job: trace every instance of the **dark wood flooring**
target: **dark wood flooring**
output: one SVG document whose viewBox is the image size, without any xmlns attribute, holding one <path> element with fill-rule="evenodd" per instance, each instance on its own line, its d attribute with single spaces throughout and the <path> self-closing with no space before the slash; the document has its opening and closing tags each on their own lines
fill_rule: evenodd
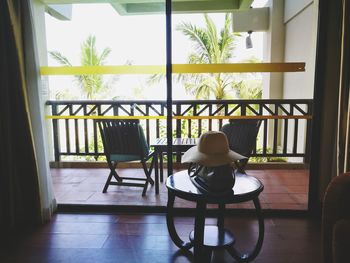
<svg viewBox="0 0 350 263">
<path fill-rule="evenodd" d="M 141 196 L 142 188 L 119 186 L 110 186 L 107 193 L 102 193 L 103 187 L 109 173 L 109 169 L 76 169 L 66 169 L 51 169 L 55 195 L 59 204 L 102 205 L 156 206 L 166 206 L 167 198 L 167 190 L 164 183 L 160 183 L 160 194 L 155 196 L 154 187 L 149 187 L 146 196 Z M 265 185 L 264 190 L 259 197 L 263 209 L 303 210 L 307 209 L 308 200 L 309 170 L 279 170 L 248 170 L 247 174 L 254 176 L 260 180 Z M 133 176 L 144 177 L 143 170 L 139 169 L 119 169 L 118 174 L 125 176 Z M 182 200 L 178 200 L 175 205 L 178 207 L 194 207 L 193 203 Z M 249 202 L 230 206 L 236 208 L 253 208 L 252 202 Z"/>
<path fill-rule="evenodd" d="M 61 213 L 55 215 L 51 222 L 33 231 L 0 238 L 4 241 L 0 247 L 0 263 L 7 263 L 96 263 L 118 262 L 125 263 L 143 263 L 192 262 L 191 257 L 179 251 L 172 242 L 168 234 L 164 215 L 120 214 L 65 214 Z M 275 263 L 297 263 L 322 262 L 320 230 L 320 222 L 304 218 L 286 218 L 270 217 L 265 220 L 266 231 L 262 251 L 254 262 Z M 249 249 L 257 236 L 257 225 L 254 219 L 249 217 L 230 217 L 225 217 L 225 225 L 235 234 L 237 241 L 236 245 L 242 249 Z M 185 239 L 193 227 L 193 219 L 189 217 L 180 217 L 176 220 L 179 233 Z M 218 251 L 213 255 L 212 262 L 234 262 L 226 252 Z M 208 218 L 206 224 L 215 224 L 215 219 Z"/>
</svg>

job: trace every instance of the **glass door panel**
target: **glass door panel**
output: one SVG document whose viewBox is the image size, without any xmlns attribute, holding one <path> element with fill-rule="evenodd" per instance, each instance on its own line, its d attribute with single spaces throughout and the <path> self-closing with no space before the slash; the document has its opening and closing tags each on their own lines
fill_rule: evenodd
<svg viewBox="0 0 350 263">
<path fill-rule="evenodd" d="M 166 111 L 164 103 L 166 99 L 165 64 L 166 59 L 165 32 L 165 1 L 156 4 L 127 2 L 119 3 L 97 3 L 81 4 L 74 2 L 64 5 L 51 5 L 51 0 L 45 16 L 46 28 L 47 64 L 42 63 L 41 72 L 44 81 L 47 85 L 47 119 L 51 120 L 50 135 L 52 139 L 51 158 L 59 167 L 61 163 L 88 163 L 96 167 L 106 162 L 101 136 L 95 121 L 107 118 L 114 119 L 139 119 L 148 144 L 152 143 L 158 136 L 166 137 Z M 114 202 L 124 205 L 138 205 L 142 200 L 137 201 L 130 199 L 130 195 L 141 196 L 142 189 L 109 185 L 107 193 L 121 196 L 118 200 L 101 193 L 108 174 L 106 169 L 98 178 L 91 176 L 81 176 L 81 180 L 66 177 L 73 183 L 66 188 L 74 186 L 74 192 L 85 192 L 86 198 L 76 199 L 69 197 L 75 194 L 57 194 L 59 203 L 79 203 L 96 204 Z M 119 169 L 118 174 L 128 176 L 128 169 Z M 137 169 L 137 177 L 145 177 L 141 169 Z M 148 187 L 148 193 L 154 196 L 154 187 Z M 134 164 L 120 165 L 125 168 L 132 168 Z"/>
<path fill-rule="evenodd" d="M 180 2 L 173 1 L 172 31 L 173 97 L 174 124 L 173 131 L 174 136 L 185 138 L 197 138 L 203 133 L 209 130 L 221 130 L 223 125 L 244 119 L 257 119 L 262 121 L 257 140 L 249 161 L 252 166 L 277 162 L 289 169 L 296 167 L 307 167 L 309 160 L 310 131 L 312 114 L 312 100 L 315 52 L 316 27 L 317 17 L 313 14 L 318 11 L 316 5 L 309 5 L 303 9 L 289 2 L 284 6 L 278 2 L 265 0 L 243 1 L 239 5 L 224 6 L 222 0 L 180 9 Z M 282 185 L 279 194 L 289 201 L 283 204 L 276 199 L 271 198 L 264 204 L 264 208 L 281 208 L 303 210 L 307 209 L 308 169 L 299 169 L 298 176 L 300 185 L 296 187 L 289 185 Z M 174 165 L 186 169 L 180 163 L 180 153 L 178 153 Z M 309 48 L 305 49 L 301 47 L 300 39 Z M 298 23 L 306 23 L 303 29 L 298 28 Z M 297 9 L 302 11 L 302 16 L 295 15 Z M 266 187 L 270 191 L 274 187 L 270 185 Z M 278 172 L 270 172 L 278 177 Z M 301 192 L 295 193 L 297 187 Z M 289 177 L 282 172 L 281 176 Z M 252 170 L 252 174 L 259 174 Z"/>
</svg>

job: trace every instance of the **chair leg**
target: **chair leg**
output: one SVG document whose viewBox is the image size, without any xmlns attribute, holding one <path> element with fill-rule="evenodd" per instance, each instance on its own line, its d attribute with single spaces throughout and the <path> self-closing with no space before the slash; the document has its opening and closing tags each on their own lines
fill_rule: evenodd
<svg viewBox="0 0 350 263">
<path fill-rule="evenodd" d="M 114 177 L 118 182 L 122 182 L 122 178 L 117 174 L 116 169 L 118 163 L 116 162 L 110 162 L 112 161 L 108 162 L 108 165 L 110 169 L 112 174 Z"/>
<path fill-rule="evenodd" d="M 113 176 L 113 175 L 112 171 L 111 171 L 106 182 L 102 192 L 105 193 L 106 193 L 110 183 Z"/>
<path fill-rule="evenodd" d="M 148 171 L 148 174 L 151 176 L 153 169 L 155 165 L 155 158 L 153 157 L 151 162 L 150 167 Z"/>
<path fill-rule="evenodd" d="M 155 158 L 153 157 L 151 162 L 150 167 L 148 171 L 149 177 L 151 180 L 150 182 L 152 186 L 155 184 L 155 183 L 151 176 L 152 174 L 153 169 L 155 165 Z"/>
<path fill-rule="evenodd" d="M 148 183 L 150 183 L 146 180 L 143 188 L 142 195 L 143 196 L 147 195 L 146 194 L 147 189 L 148 187 Z"/>
<path fill-rule="evenodd" d="M 147 170 L 147 166 L 146 166 L 145 162 L 141 161 L 143 162 L 141 162 L 146 176 L 147 178 L 145 182 L 144 187 L 142 192 L 142 196 L 145 196 L 148 186 L 149 182 L 150 182 L 149 179 L 149 175 Z"/>
<path fill-rule="evenodd" d="M 117 182 L 122 184 L 123 178 L 118 175 L 116 171 L 117 165 L 119 163 L 108 160 L 107 161 L 108 165 L 110 169 L 110 173 L 103 189 L 103 193 L 106 193 L 108 188 L 110 184 L 117 184 L 113 182 L 112 181 L 113 176 L 117 181 Z M 145 161 L 141 161 L 145 174 L 146 178 L 145 182 L 143 186 L 142 196 L 145 196 L 148 186 L 148 184 L 154 185 L 154 181 L 151 177 L 151 173 L 154 165 L 155 160 L 153 157 L 151 164 L 150 169 L 147 169 L 147 166 Z M 132 184 L 130 183 L 125 183 L 125 184 L 130 186 Z M 142 184 L 137 185 L 142 187 Z M 133 179 L 131 178 L 125 178 L 128 179 Z"/>
<path fill-rule="evenodd" d="M 111 182 L 113 176 L 118 182 L 122 182 L 122 178 L 120 178 L 116 171 L 116 168 L 118 163 L 116 162 L 108 161 L 108 165 L 110 169 L 110 173 L 104 187 L 102 192 L 105 193 L 106 193 L 109 186 Z"/>
<path fill-rule="evenodd" d="M 145 174 L 147 178 L 147 182 L 148 182 L 152 185 L 154 185 L 154 181 L 153 180 L 150 176 L 151 175 L 150 171 L 152 171 L 152 167 L 154 166 L 152 166 L 154 161 L 152 159 L 152 163 L 149 171 L 147 168 L 147 166 L 145 162 L 143 161 L 141 161 Z"/>
</svg>

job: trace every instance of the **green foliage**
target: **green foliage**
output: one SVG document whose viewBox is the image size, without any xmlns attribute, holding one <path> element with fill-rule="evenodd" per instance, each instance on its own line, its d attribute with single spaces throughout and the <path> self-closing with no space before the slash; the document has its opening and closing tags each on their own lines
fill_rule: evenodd
<svg viewBox="0 0 350 263">
<path fill-rule="evenodd" d="M 86 161 L 105 161 L 106 159 L 106 157 L 104 156 L 86 156 L 84 157 Z M 101 153 L 103 153 L 104 152 L 102 140 L 101 136 L 97 136 L 97 151 Z M 94 142 L 93 140 L 89 140 L 89 142 L 88 146 L 89 152 L 94 152 L 95 148 L 94 147 Z M 83 151 L 85 151 L 85 148 L 84 148 L 80 150 Z"/>
<path fill-rule="evenodd" d="M 96 46 L 96 37 L 91 35 L 81 44 L 80 56 L 80 60 L 81 66 L 101 66 L 105 64 L 105 62 L 111 51 L 111 48 L 104 48 L 101 53 L 98 52 Z M 109 85 L 103 81 L 102 75 L 98 74 L 91 74 L 87 75 L 76 75 L 75 79 L 87 99 L 95 99 L 101 96 L 101 94 L 109 88 Z M 72 65 L 68 58 L 64 56 L 64 55 L 57 51 L 49 51 L 50 56 L 60 64 L 64 66 L 72 66 Z M 67 95 L 65 93 L 60 95 Z"/>
<path fill-rule="evenodd" d="M 206 14 L 204 14 L 205 24 L 206 22 L 206 28 L 199 28 L 189 23 L 184 22 L 177 27 L 177 29 L 183 32 L 189 39 L 195 43 L 195 52 L 191 53 L 189 57 L 189 62 L 192 64 L 201 64 L 208 63 L 206 64 L 217 63 L 223 63 L 227 62 L 232 55 L 232 51 L 233 51 L 236 45 L 234 36 L 238 34 L 232 33 L 231 28 L 231 15 L 226 13 L 224 28 L 221 30 L 219 35 L 218 35 L 216 27 L 214 23 L 210 17 Z"/>
<path fill-rule="evenodd" d="M 199 121 L 191 120 L 190 119 L 191 125 L 191 136 L 189 136 L 189 120 L 185 119 L 181 120 L 181 137 L 183 138 L 187 138 L 191 137 L 194 138 L 198 138 L 199 136 Z M 167 137 L 166 132 L 166 122 L 160 122 L 160 137 L 164 137 L 163 138 Z M 202 133 L 206 131 L 208 131 L 208 123 L 202 121 L 202 128 L 201 126 Z M 183 116 L 193 116 L 193 109 L 191 109 Z M 175 130 L 173 131 L 173 138 L 177 138 Z M 197 106 L 198 110 L 200 107 L 198 104 Z"/>
<path fill-rule="evenodd" d="M 197 99 L 215 99 L 219 100 L 236 98 L 247 99 L 258 99 L 262 97 L 262 85 L 261 80 L 256 80 L 257 73 L 244 73 L 239 74 L 227 73 L 204 73 L 200 74 L 178 74 L 174 81 L 182 83 L 187 93 L 192 95 Z M 193 42 L 193 51 L 188 55 L 188 64 L 220 64 L 229 63 L 235 51 L 237 39 L 241 34 L 233 33 L 231 29 L 232 21 L 230 14 L 226 14 L 224 26 L 219 33 L 212 19 L 206 14 L 204 14 L 205 24 L 204 28 L 198 27 L 190 23 L 182 22 L 176 29 L 182 32 L 189 40 Z M 153 74 L 148 81 L 149 85 L 158 83 L 166 76 L 163 74 Z M 254 63 L 261 62 L 255 56 L 240 62 L 245 63 Z"/>
<path fill-rule="evenodd" d="M 251 163 L 255 163 L 272 162 L 287 162 L 287 158 L 283 157 L 250 157 L 249 162 Z M 257 149 L 257 153 L 263 153 L 263 149 L 262 148 L 258 148 L 260 149 Z M 271 148 L 267 148 L 266 151 L 267 153 L 271 153 L 273 152 Z"/>
<path fill-rule="evenodd" d="M 194 51 L 188 56 L 188 64 L 215 64 L 228 63 L 236 46 L 237 35 L 231 31 L 231 15 L 226 13 L 224 26 L 218 34 L 215 24 L 209 16 L 205 13 L 204 17 L 206 26 L 203 29 L 189 23 L 184 22 L 177 27 L 177 29 L 186 35 L 194 44 Z M 179 74 L 178 80 L 182 82 L 187 92 L 193 95 L 198 99 L 209 99 L 213 96 L 217 100 L 227 99 L 230 98 L 230 90 L 234 81 L 232 74 L 218 73 L 209 73 L 205 74 Z"/>
<path fill-rule="evenodd" d="M 55 93 L 55 100 L 63 100 L 68 98 L 71 99 L 73 97 L 70 90 L 67 88 L 64 89 L 56 92 Z"/>
<path fill-rule="evenodd" d="M 233 89 L 235 90 L 237 97 L 238 97 L 242 99 L 261 99 L 262 97 L 262 95 L 261 82 L 257 80 L 251 79 L 253 80 L 247 80 L 238 82 L 233 84 Z"/>
</svg>

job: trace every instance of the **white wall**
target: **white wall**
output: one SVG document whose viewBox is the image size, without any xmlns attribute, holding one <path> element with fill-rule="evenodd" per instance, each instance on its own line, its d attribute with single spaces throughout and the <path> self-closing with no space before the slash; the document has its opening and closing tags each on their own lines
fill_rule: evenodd
<svg viewBox="0 0 350 263">
<path fill-rule="evenodd" d="M 317 26 L 318 2 L 310 0 L 285 0 L 284 25 L 285 23 L 285 45 L 284 62 L 306 62 L 305 72 L 288 73 L 284 73 L 283 84 L 283 99 L 313 99 L 314 84 L 315 64 L 316 48 Z M 298 142 L 297 146 L 299 152 L 304 150 L 306 135 L 306 123 L 302 120 L 299 124 Z M 289 139 L 287 148 L 291 150 L 293 146 L 293 139 L 294 131 L 293 125 L 288 128 Z M 299 161 L 298 158 L 289 158 L 289 161 Z"/>
<path fill-rule="evenodd" d="M 283 98 L 286 99 L 313 99 L 315 63 L 316 47 L 317 23 L 317 4 L 309 0 L 285 0 L 285 62 L 306 62 L 306 71 L 303 73 L 284 73 Z"/>
<path fill-rule="evenodd" d="M 264 48 L 264 56 L 263 58 L 264 62 L 282 62 L 284 58 L 284 47 L 285 30 L 283 21 L 284 17 L 284 0 L 268 0 L 266 6 L 270 8 L 269 23 L 269 29 L 264 35 Z M 263 74 L 263 98 L 270 99 L 282 99 L 283 94 L 283 73 L 271 73 L 269 74 Z"/>
<path fill-rule="evenodd" d="M 284 20 L 285 22 L 291 20 L 294 16 L 300 12 L 307 6 L 312 3 L 313 3 L 313 0 L 285 0 Z"/>
</svg>

